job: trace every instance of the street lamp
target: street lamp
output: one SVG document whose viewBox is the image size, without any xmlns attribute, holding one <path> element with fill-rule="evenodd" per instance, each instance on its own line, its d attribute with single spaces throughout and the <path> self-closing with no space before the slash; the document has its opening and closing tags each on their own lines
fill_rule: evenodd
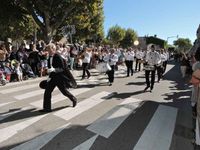
<svg viewBox="0 0 200 150">
<path fill-rule="evenodd" d="M 137 40 L 135 40 L 134 43 L 135 46 L 138 46 L 139 45 L 139 41 Z"/>
</svg>

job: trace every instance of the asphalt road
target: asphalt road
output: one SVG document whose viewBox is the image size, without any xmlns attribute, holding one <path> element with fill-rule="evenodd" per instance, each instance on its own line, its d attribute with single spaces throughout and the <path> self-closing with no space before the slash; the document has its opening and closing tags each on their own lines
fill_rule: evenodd
<svg viewBox="0 0 200 150">
<path fill-rule="evenodd" d="M 42 102 L 44 90 L 40 89 L 38 85 L 40 81 L 47 77 L 27 80 L 27 81 L 12 83 L 0 87 L 0 149 L 27 150 L 35 150 L 39 149 L 50 150 L 108 150 L 194 150 L 191 140 L 194 136 L 192 132 L 193 126 L 190 103 L 191 87 L 187 84 L 186 80 L 181 78 L 178 64 L 169 63 L 164 78 L 160 83 L 156 83 L 152 93 L 148 91 L 144 93 L 145 83 L 144 72 L 135 72 L 133 76 L 126 77 L 126 70 L 124 66 L 120 66 L 118 71 L 116 71 L 114 85 L 108 86 L 106 74 L 99 74 L 95 69 L 91 69 L 92 75 L 90 79 L 80 80 L 82 71 L 72 71 L 79 85 L 77 89 L 69 89 L 78 99 L 78 105 L 74 108 L 71 107 L 71 102 L 56 89 L 53 93 L 52 104 L 53 112 L 44 114 L 38 111 L 42 108 Z"/>
</svg>

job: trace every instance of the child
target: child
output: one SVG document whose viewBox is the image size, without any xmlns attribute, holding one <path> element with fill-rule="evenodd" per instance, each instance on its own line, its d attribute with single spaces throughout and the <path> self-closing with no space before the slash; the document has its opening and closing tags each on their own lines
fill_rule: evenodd
<svg viewBox="0 0 200 150">
<path fill-rule="evenodd" d="M 20 66 L 20 63 L 18 61 L 15 65 L 15 73 L 16 71 L 18 81 L 23 81 L 23 75 L 22 70 Z"/>
</svg>

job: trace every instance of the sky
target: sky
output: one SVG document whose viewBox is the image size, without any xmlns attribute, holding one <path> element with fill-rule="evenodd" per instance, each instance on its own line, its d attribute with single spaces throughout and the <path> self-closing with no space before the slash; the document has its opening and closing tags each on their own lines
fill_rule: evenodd
<svg viewBox="0 0 200 150">
<path fill-rule="evenodd" d="M 124 28 L 131 28 L 135 30 L 139 36 L 146 36 L 144 35 L 152 36 L 157 35 L 157 37 L 166 40 L 168 39 L 168 44 L 172 44 L 174 40 L 177 40 L 177 34 L 179 38 L 188 38 L 191 40 L 192 44 L 196 38 L 196 32 L 198 27 L 200 23 L 200 0 L 104 0 L 104 18 L 105 16 L 104 25 L 104 31 L 107 36 L 108 29 L 116 24 Z"/>
</svg>

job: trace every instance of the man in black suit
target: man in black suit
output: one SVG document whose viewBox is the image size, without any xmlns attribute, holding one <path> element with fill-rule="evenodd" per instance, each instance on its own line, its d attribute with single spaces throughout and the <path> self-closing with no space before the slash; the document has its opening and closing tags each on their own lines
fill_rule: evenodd
<svg viewBox="0 0 200 150">
<path fill-rule="evenodd" d="M 43 110 L 40 111 L 43 112 L 51 112 L 51 101 L 52 93 L 56 85 L 61 92 L 61 93 L 67 97 L 72 101 L 73 105 L 73 107 L 75 107 L 77 103 L 77 99 L 66 89 L 71 87 L 73 88 L 77 87 L 77 84 L 74 78 L 69 70 L 65 61 L 60 55 L 61 54 L 56 53 L 56 47 L 55 45 L 51 43 L 46 47 L 46 51 L 47 49 L 49 53 L 49 56 L 52 56 L 51 60 L 49 62 L 49 66 L 54 68 L 54 71 L 50 73 L 49 78 L 47 81 L 47 85 L 45 89 L 43 103 Z"/>
</svg>

